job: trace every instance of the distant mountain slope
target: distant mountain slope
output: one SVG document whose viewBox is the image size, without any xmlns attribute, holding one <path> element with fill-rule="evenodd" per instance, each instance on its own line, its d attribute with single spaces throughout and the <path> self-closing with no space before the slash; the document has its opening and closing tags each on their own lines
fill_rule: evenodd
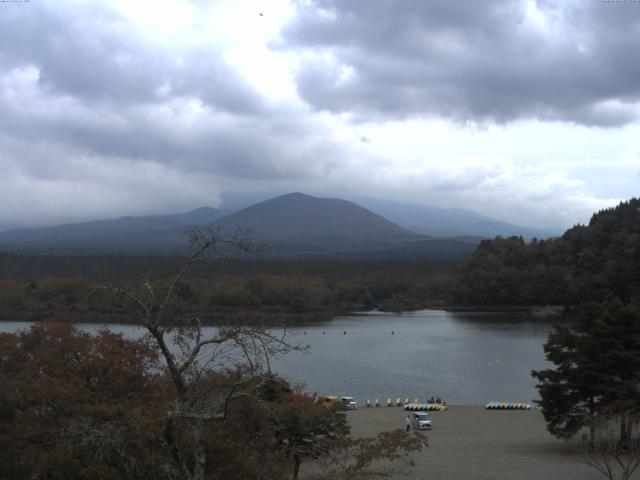
<svg viewBox="0 0 640 480">
<path fill-rule="evenodd" d="M 213 208 L 203 207 L 185 213 L 135 217 L 129 216 L 111 220 L 105 220 L 61 225 L 42 228 L 16 229 L 0 233 L 0 245 L 31 247 L 78 248 L 95 248 L 109 246 L 117 246 L 119 250 L 128 245 L 163 244 L 172 239 L 172 244 L 176 241 L 184 242 L 182 231 L 190 226 L 212 222 L 221 216 L 222 212 Z"/>
<path fill-rule="evenodd" d="M 408 203 L 362 197 L 356 197 L 355 201 L 385 217 L 405 228 L 418 233 L 438 237 L 456 237 L 460 236 L 493 238 L 498 235 L 506 237 L 511 236 L 522 236 L 526 238 L 546 238 L 559 235 L 564 229 L 547 228 L 541 229 L 513 224 L 463 209 L 447 209 Z"/>
<path fill-rule="evenodd" d="M 466 239 L 461 241 L 454 239 L 436 239 L 414 233 L 355 203 L 339 199 L 321 198 L 299 193 L 291 193 L 264 201 L 217 220 L 214 224 L 226 229 L 245 228 L 258 240 L 266 241 L 268 255 L 272 257 L 323 258 L 413 258 L 449 260 L 459 259 L 471 253 L 477 244 Z"/>
<path fill-rule="evenodd" d="M 534 238 L 546 238 L 559 235 L 567 228 L 561 227 L 537 228 L 514 224 L 474 212 L 468 209 L 454 208 L 442 208 L 413 203 L 408 203 L 362 196 L 347 196 L 345 198 L 379 215 L 404 228 L 413 232 L 436 237 L 470 237 L 493 238 L 498 235 L 505 237 L 512 236 L 522 236 L 527 239 Z M 278 193 L 256 193 L 228 192 L 222 195 L 224 209 L 232 212 L 279 195 Z"/>
<path fill-rule="evenodd" d="M 144 217 L 124 217 L 114 220 L 99 221 L 42 228 L 12 230 L 0 234 L 0 248 L 12 251 L 47 253 L 122 253 L 145 254 L 184 254 L 189 250 L 185 230 L 191 225 L 212 225 L 230 233 L 239 228 L 247 230 L 250 236 L 265 244 L 267 257 L 278 258 L 417 258 L 440 260 L 459 259 L 471 253 L 478 242 L 468 239 L 437 239 L 414 233 L 355 203 L 339 199 L 313 197 L 300 193 L 291 193 L 261 202 L 223 217 L 218 210 L 204 208 L 181 214 Z"/>
<path fill-rule="evenodd" d="M 262 240 L 280 240 L 290 238 L 366 236 L 414 235 L 413 233 L 354 203 L 340 199 L 320 198 L 298 193 L 291 193 L 264 201 L 217 220 L 215 224 L 230 229 L 237 227 L 248 228 L 254 236 Z"/>
<path fill-rule="evenodd" d="M 25 224 L 19 223 L 21 224 L 13 223 L 0 223 L 0 233 L 6 231 L 10 230 L 26 228 L 30 228 L 31 226 L 32 225 Z"/>
</svg>

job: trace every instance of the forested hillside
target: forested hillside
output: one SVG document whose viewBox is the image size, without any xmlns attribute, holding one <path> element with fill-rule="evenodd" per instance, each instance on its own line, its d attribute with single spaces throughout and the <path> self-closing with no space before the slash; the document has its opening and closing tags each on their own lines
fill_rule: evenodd
<svg viewBox="0 0 640 480">
<path fill-rule="evenodd" d="M 611 294 L 626 302 L 640 291 L 640 199 L 634 198 L 615 207 L 601 211 L 593 215 L 588 225 L 572 227 L 560 237 L 547 240 L 533 240 L 528 244 L 520 237 L 500 238 L 483 241 L 472 256 L 462 262 L 455 270 L 446 286 L 442 285 L 433 286 L 431 294 L 457 304 L 511 305 L 554 304 L 572 305 L 590 301 L 601 301 Z"/>
<path fill-rule="evenodd" d="M 520 237 L 498 238 L 483 241 L 472 255 L 459 264 L 402 259 L 380 261 L 328 260 L 219 260 L 196 265 L 182 287 L 186 305 L 209 322 L 228 315 L 252 317 L 288 316 L 297 321 L 331 317 L 337 313 L 375 308 L 391 310 L 410 310 L 428 307 L 485 306 L 576 305 L 587 302 L 601 302 L 614 295 L 625 303 L 640 291 L 640 200 L 633 199 L 594 215 L 588 225 L 572 227 L 562 237 L 526 242 Z M 182 259 L 174 257 L 98 256 L 39 256 L 0 254 L 0 317 L 4 319 L 42 319 L 60 315 L 75 320 L 101 320 L 136 321 L 123 316 L 127 305 L 113 306 L 110 312 L 104 312 L 104 304 L 89 301 L 89 294 L 98 285 L 137 285 L 146 275 L 159 278 L 174 270 Z"/>
</svg>

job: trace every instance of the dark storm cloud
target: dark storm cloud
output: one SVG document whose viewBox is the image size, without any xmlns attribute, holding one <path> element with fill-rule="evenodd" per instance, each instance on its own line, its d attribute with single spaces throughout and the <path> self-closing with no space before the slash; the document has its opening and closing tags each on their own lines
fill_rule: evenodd
<svg viewBox="0 0 640 480">
<path fill-rule="evenodd" d="M 376 118 L 402 118 L 414 116 L 438 116 L 460 121 L 496 121 L 502 123 L 522 118 L 565 121 L 588 125 L 612 126 L 624 124 L 637 118 L 633 103 L 640 101 L 640 5 L 634 2 L 603 2 L 595 0 L 577 2 L 497 0 L 452 1 L 448 0 L 383 0 L 367 2 L 358 0 L 314 0 L 298 5 L 299 14 L 284 32 L 281 48 L 306 51 L 307 55 L 297 79 L 299 95 L 316 108 L 336 112 L 350 112 Z M 536 21 L 532 4 L 544 16 L 546 25 Z M 330 53 L 334 60 L 328 60 L 317 52 Z"/>
<path fill-rule="evenodd" d="M 58 115 L 48 118 L 40 118 L 9 111 L 4 108 L 0 98 L 0 107 L 5 113 L 0 119 L 0 128 L 6 134 L 34 142 L 48 142 L 78 149 L 85 154 L 126 158 L 133 160 L 158 162 L 186 173 L 203 172 L 237 178 L 254 179 L 302 178 L 312 173 L 302 165 L 295 166 L 300 158 L 312 155 L 317 158 L 319 149 L 323 148 L 322 139 L 311 132 L 312 127 L 303 122 L 283 120 L 278 122 L 265 121 L 260 118 L 209 118 L 206 114 L 198 122 L 197 128 L 184 128 L 177 115 L 175 119 L 165 112 L 166 118 L 158 120 L 152 111 L 121 111 L 113 122 L 93 121 L 84 117 L 84 110 L 78 115 Z M 47 158 L 35 158 L 30 170 L 35 176 L 44 170 L 53 176 L 66 176 L 69 172 L 55 168 L 46 169 Z M 23 167 L 29 166 L 23 162 Z"/>
<path fill-rule="evenodd" d="M 216 205 L 223 190 L 294 191 L 356 192 L 449 206 L 483 206 L 486 214 L 503 207 L 512 216 L 537 209 L 525 203 L 529 191 L 553 191 L 553 211 L 579 211 L 601 205 L 584 184 L 565 176 L 520 166 L 521 134 L 517 131 L 503 141 L 507 153 L 487 151 L 486 144 L 459 128 L 443 138 L 466 145 L 449 153 L 447 145 L 424 143 L 421 130 L 415 143 L 421 158 L 415 158 L 411 144 L 419 125 L 369 126 L 360 128 L 352 119 L 382 120 L 435 115 L 460 121 L 488 119 L 503 122 L 525 117 L 575 121 L 591 125 L 617 125 L 636 118 L 628 103 L 638 101 L 640 71 L 635 59 L 639 33 L 635 5 L 598 10 L 595 0 L 587 7 L 565 8 L 566 2 L 538 3 L 551 21 L 547 37 L 525 21 L 524 4 L 514 1 L 321 1 L 300 7 L 279 41 L 268 45 L 286 52 L 265 52 L 261 42 L 272 35 L 268 28 L 254 37 L 242 6 L 231 1 L 224 6 L 241 20 L 219 31 L 210 26 L 227 19 L 211 18 L 208 3 L 198 16 L 173 18 L 174 5 L 154 17 L 123 3 L 101 0 L 33 1 L 0 4 L 0 225 L 107 218 L 116 215 L 178 211 L 203 205 Z M 297 86 L 303 102 L 296 98 L 286 75 L 300 64 Z M 318 109 L 350 114 L 343 117 L 318 113 Z M 492 161 L 493 155 L 510 157 L 503 163 Z M 519 142 L 514 155 L 508 142 Z M 534 126 L 527 133 L 546 131 Z M 427 126 L 424 137 L 436 131 Z"/>
<path fill-rule="evenodd" d="M 144 37 L 124 18 L 108 8 L 95 4 L 41 4 L 33 2 L 20 8 L 3 8 L 0 23 L 0 130 L 22 140 L 64 145 L 66 150 L 92 155 L 158 162 L 186 173 L 199 172 L 248 179 L 302 178 L 313 174 L 313 170 L 297 164 L 301 156 L 316 156 L 326 147 L 312 120 L 298 118 L 294 112 L 267 106 L 263 98 L 224 62 L 222 53 L 213 46 L 201 43 L 180 45 L 159 45 Z M 54 175 L 56 171 L 34 164 L 32 169 L 35 176 L 44 171 Z M 69 173 L 59 168 L 57 176 Z"/>
</svg>

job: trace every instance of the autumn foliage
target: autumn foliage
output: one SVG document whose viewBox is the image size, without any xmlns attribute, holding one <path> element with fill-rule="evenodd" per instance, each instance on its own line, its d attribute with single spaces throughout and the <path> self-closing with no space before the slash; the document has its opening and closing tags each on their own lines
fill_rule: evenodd
<svg viewBox="0 0 640 480">
<path fill-rule="evenodd" d="M 109 331 L 88 334 L 67 323 L 43 323 L 14 334 L 0 334 L 0 478 L 8 480 L 94 480 L 138 479 L 179 480 L 186 478 L 176 463 L 166 439 L 166 419 L 176 403 L 175 387 L 157 352 L 144 340 L 130 340 Z M 224 417 L 204 422 L 203 436 L 206 440 L 204 479 L 255 480 L 290 479 L 309 463 L 313 472 L 323 459 L 333 459 L 332 471 L 343 472 L 337 478 L 357 478 L 375 459 L 399 460 L 424 445 L 404 435 L 373 439 L 349 440 L 345 414 L 333 409 L 326 409 L 307 394 L 293 391 L 287 382 L 275 375 L 247 378 L 244 372 L 231 369 L 205 373 L 188 385 L 190 393 L 224 391 L 242 379 L 250 384 L 242 387 L 251 394 L 241 396 L 231 403 Z M 173 447 L 180 449 L 188 463 L 194 439 L 190 421 L 186 419 L 175 423 Z"/>
<path fill-rule="evenodd" d="M 163 380 L 157 354 L 143 343 L 126 340 L 120 335 L 105 331 L 92 335 L 82 332 L 67 324 L 44 323 L 19 334 L 0 334 L 0 477 L 8 479 L 41 478 L 63 479 L 84 478 L 141 478 L 140 473 L 154 470 L 158 463 L 155 457 L 163 453 L 158 441 L 157 409 L 164 395 Z"/>
</svg>

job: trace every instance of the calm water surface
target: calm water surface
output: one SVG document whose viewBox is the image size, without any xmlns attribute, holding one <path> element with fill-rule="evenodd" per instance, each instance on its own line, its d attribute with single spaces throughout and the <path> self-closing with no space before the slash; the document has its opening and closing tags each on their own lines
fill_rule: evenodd
<svg viewBox="0 0 640 480">
<path fill-rule="evenodd" d="M 338 317 L 328 322 L 289 329 L 296 341 L 310 346 L 306 352 L 294 352 L 274 361 L 271 367 L 295 383 L 304 384 L 306 391 L 324 394 L 353 395 L 362 403 L 367 399 L 407 398 L 424 400 L 436 394 L 451 404 L 483 404 L 491 400 L 530 402 L 538 396 L 530 372 L 546 366 L 542 346 L 551 327 L 550 323 L 530 320 L 512 313 L 460 313 L 426 310 L 411 313 L 395 314 L 375 312 L 359 315 Z M 108 325 L 110 329 L 132 337 L 140 337 L 144 332 L 141 328 L 124 325 Z M 0 331 L 14 331 L 30 324 L 20 322 L 0 322 Z M 103 325 L 83 324 L 82 329 L 97 331 Z"/>
</svg>

